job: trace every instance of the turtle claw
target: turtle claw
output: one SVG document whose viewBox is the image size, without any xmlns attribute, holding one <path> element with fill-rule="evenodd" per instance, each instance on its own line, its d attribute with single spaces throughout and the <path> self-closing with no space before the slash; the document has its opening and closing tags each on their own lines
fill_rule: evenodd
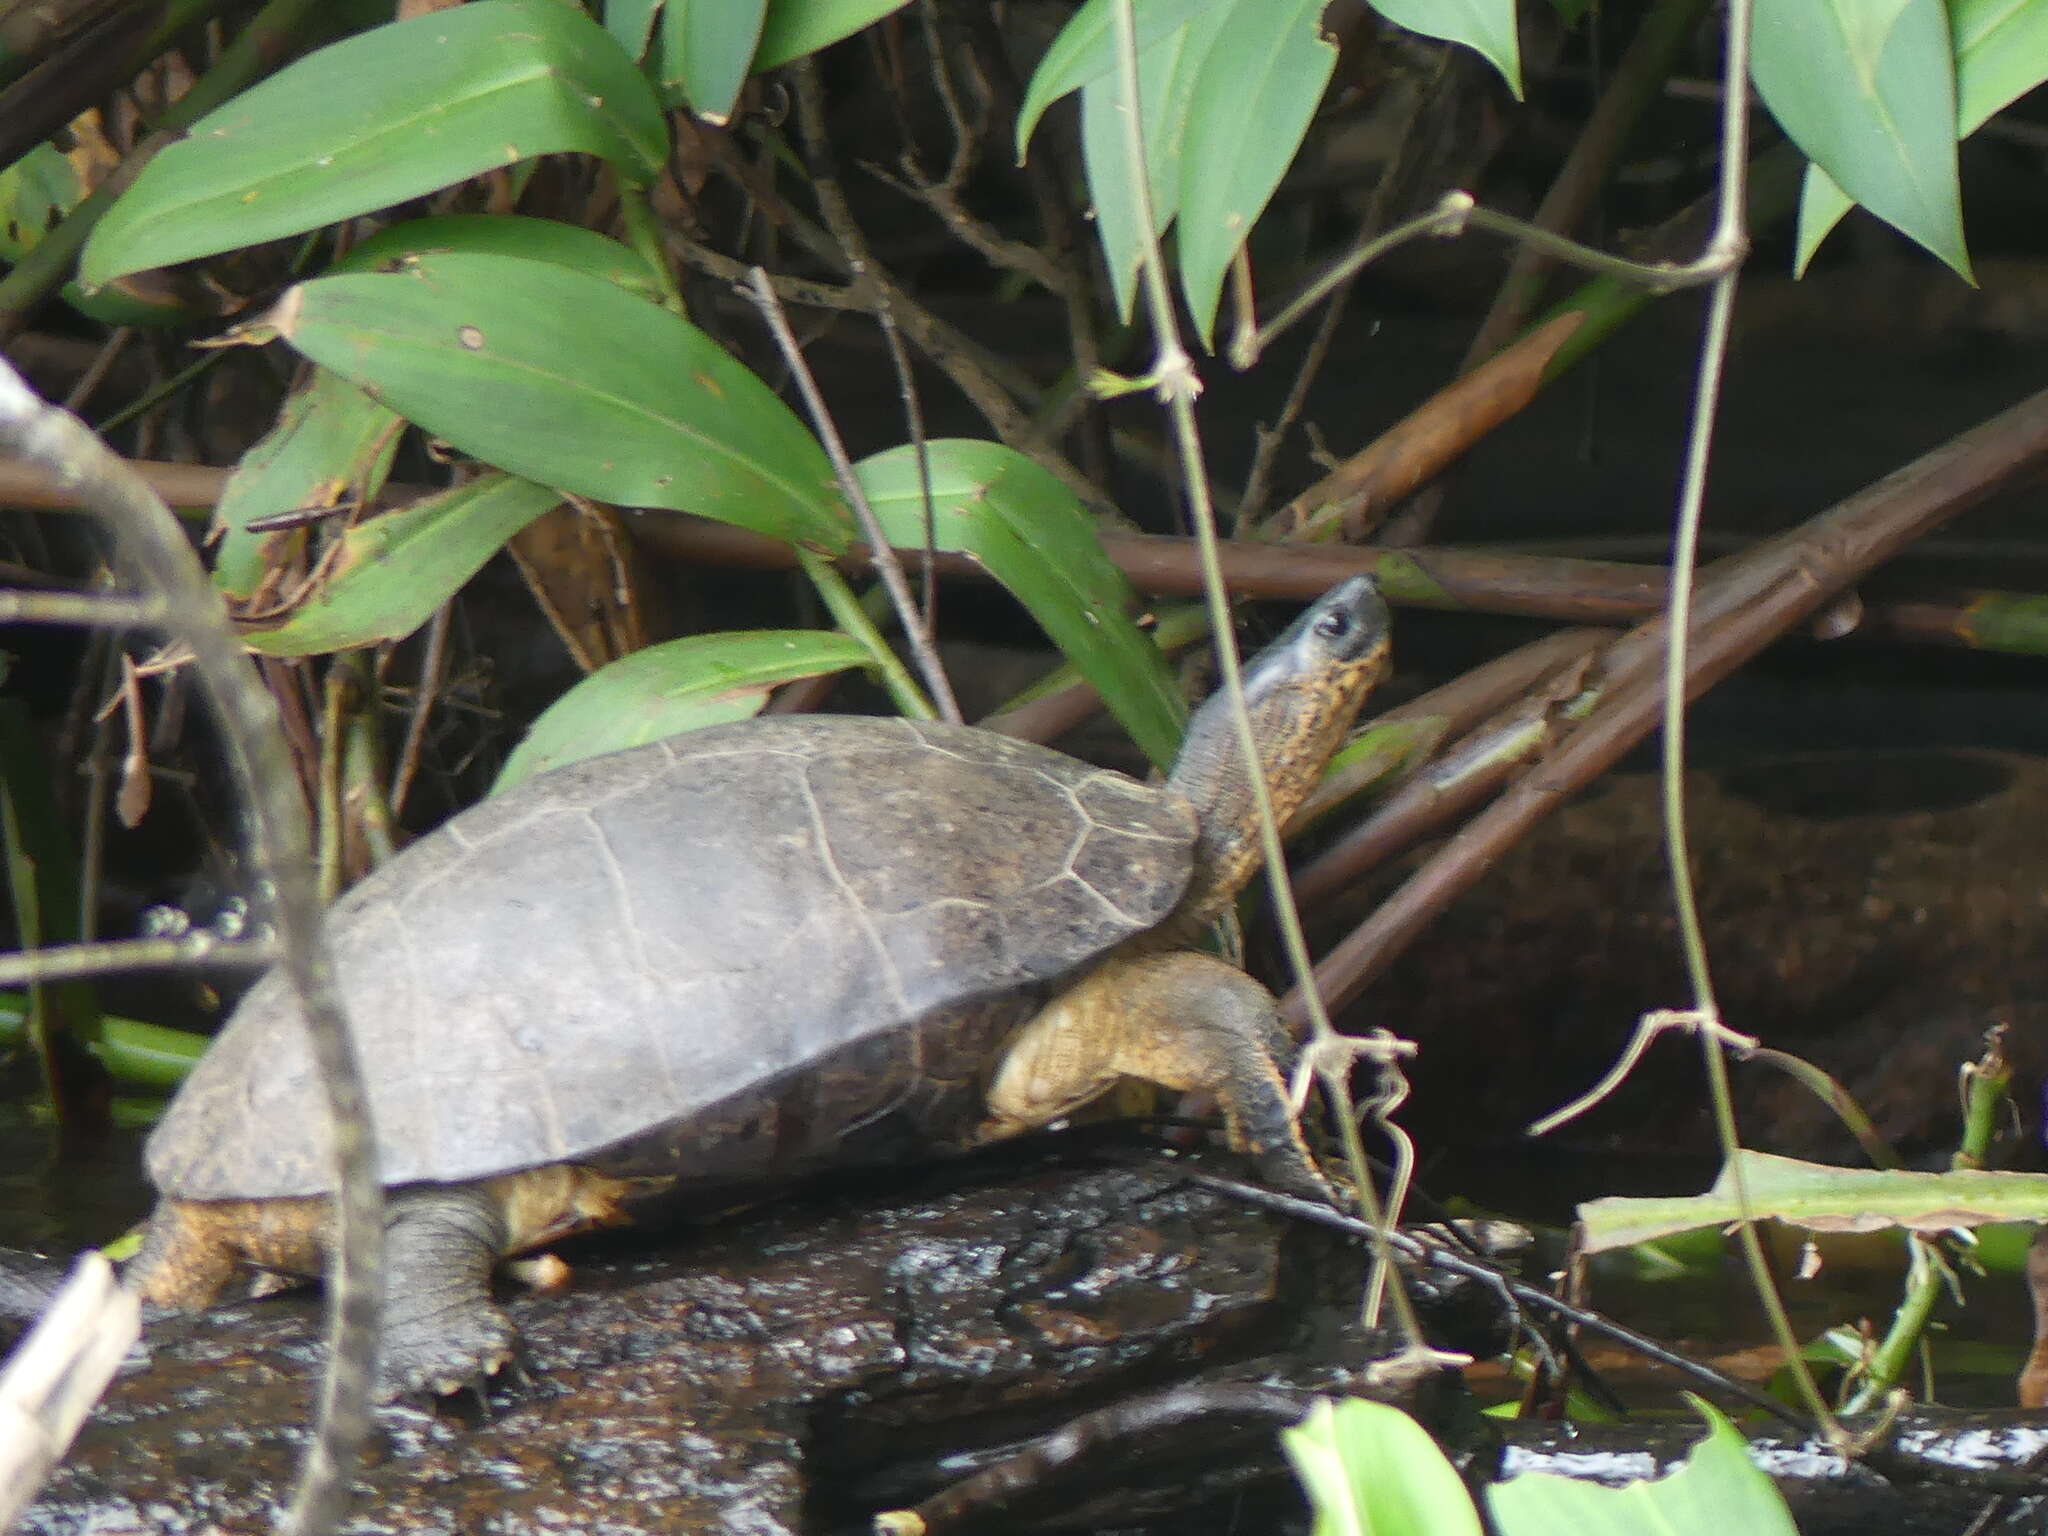
<svg viewBox="0 0 2048 1536">
<path fill-rule="evenodd" d="M 509 1366 L 515 1366 L 516 1330 L 501 1308 L 492 1305 L 434 1319 L 435 1327 L 395 1325 L 386 1340 L 378 1390 L 379 1401 L 389 1402 L 405 1398 L 450 1398 L 472 1391 L 485 1400 L 490 1380 Z"/>
</svg>

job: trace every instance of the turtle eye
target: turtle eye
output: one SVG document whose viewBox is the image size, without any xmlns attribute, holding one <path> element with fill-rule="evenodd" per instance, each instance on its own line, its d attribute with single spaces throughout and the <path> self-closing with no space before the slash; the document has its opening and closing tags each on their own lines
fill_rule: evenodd
<svg viewBox="0 0 2048 1536">
<path fill-rule="evenodd" d="M 1316 634 L 1329 639 L 1340 639 L 1349 633 L 1352 626 L 1350 617 L 1342 611 L 1332 611 L 1319 616 L 1313 627 Z"/>
</svg>

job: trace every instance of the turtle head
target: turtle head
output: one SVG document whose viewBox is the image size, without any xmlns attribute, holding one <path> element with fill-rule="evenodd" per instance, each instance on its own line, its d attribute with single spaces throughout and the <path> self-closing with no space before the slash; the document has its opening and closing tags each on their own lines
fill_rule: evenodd
<svg viewBox="0 0 2048 1536">
<path fill-rule="evenodd" d="M 1390 613 L 1371 576 L 1360 574 L 1336 586 L 1307 608 L 1279 638 L 1256 655 L 1243 670 L 1243 687 L 1269 778 L 1307 749 L 1300 742 L 1324 722 L 1335 720 L 1334 730 L 1312 766 L 1318 773 L 1365 699 L 1384 674 L 1389 656 Z M 1187 736 L 1191 744 L 1200 733 L 1229 730 L 1229 702 L 1220 691 L 1199 710 Z"/>
<path fill-rule="evenodd" d="M 1275 813 L 1283 827 L 1308 794 L 1389 663 L 1390 614 L 1372 578 L 1360 574 L 1329 590 L 1242 670 L 1245 706 Z M 1193 716 L 1169 783 L 1193 804 L 1201 826 L 1195 875 L 1180 906 L 1164 925 L 1175 939 L 1189 940 L 1226 908 L 1255 872 L 1261 857 L 1255 806 L 1228 696 L 1220 689 Z"/>
</svg>

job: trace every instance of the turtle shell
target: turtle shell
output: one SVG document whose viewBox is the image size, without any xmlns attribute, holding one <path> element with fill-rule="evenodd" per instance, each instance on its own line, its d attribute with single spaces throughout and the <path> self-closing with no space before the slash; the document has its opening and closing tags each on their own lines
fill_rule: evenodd
<svg viewBox="0 0 2048 1536">
<path fill-rule="evenodd" d="M 355 887 L 328 916 L 338 982 L 366 1077 L 385 1183 L 460 1182 L 596 1154 L 775 1081 L 859 1042 L 1064 975 L 1169 914 L 1190 879 L 1196 817 L 1179 796 L 1033 745 L 962 727 L 862 717 L 778 717 L 715 727 L 566 766 L 463 812 Z M 330 1185 L 328 1114 L 295 1002 L 275 973 L 252 988 L 168 1110 L 147 1145 L 150 1176 L 165 1194 L 187 1199 L 268 1198 L 318 1194 Z"/>
</svg>

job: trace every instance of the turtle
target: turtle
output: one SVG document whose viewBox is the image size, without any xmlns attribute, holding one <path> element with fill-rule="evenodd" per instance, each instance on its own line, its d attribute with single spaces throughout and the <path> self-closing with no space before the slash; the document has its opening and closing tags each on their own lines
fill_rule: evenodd
<svg viewBox="0 0 2048 1536">
<path fill-rule="evenodd" d="M 747 1204 L 820 1170 L 955 1153 L 1060 1120 L 1127 1077 L 1216 1097 L 1230 1138 L 1276 1186 L 1317 1198 L 1331 1195 L 1291 1116 L 1284 1075 L 1294 1045 L 1266 988 L 1198 943 L 1261 862 L 1253 804 L 1231 709 L 1220 693 L 1194 713 L 1171 776 L 1154 785 L 986 730 L 899 718 L 786 714 L 712 726 L 559 767 L 460 812 L 357 884 L 327 914 L 337 984 L 365 1074 L 387 1204 L 383 1396 L 454 1392 L 511 1361 L 517 1333 L 490 1287 L 499 1260 L 651 1209 L 711 1213 Z M 272 971 L 237 1006 L 147 1140 L 145 1167 L 159 1197 L 127 1276 L 144 1301 L 181 1309 L 212 1305 L 245 1265 L 275 1275 L 316 1276 L 330 1238 L 330 1134 L 301 1017 L 283 977 Z M 1300 803 L 1388 665 L 1388 609 L 1361 575 L 1325 593 L 1243 670 L 1244 696 L 1276 813 Z"/>
</svg>

